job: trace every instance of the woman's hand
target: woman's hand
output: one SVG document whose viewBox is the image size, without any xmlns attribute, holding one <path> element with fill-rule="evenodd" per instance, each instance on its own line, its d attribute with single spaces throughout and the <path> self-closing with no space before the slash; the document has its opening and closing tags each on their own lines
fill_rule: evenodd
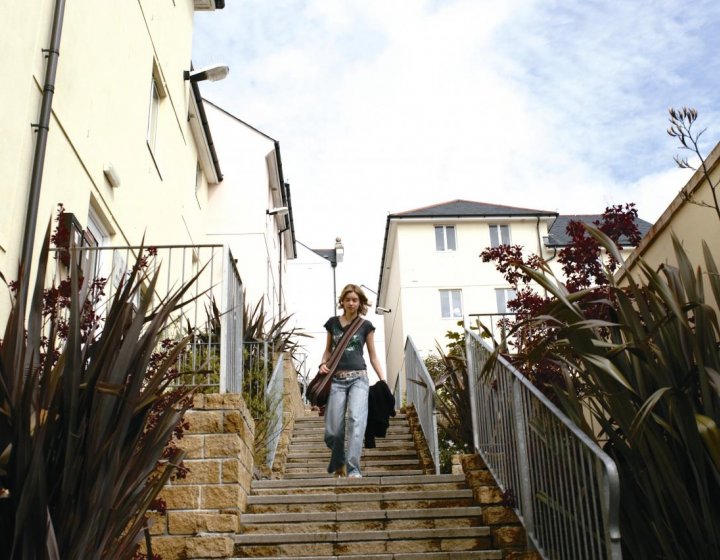
<svg viewBox="0 0 720 560">
<path fill-rule="evenodd" d="M 319 368 L 319 372 L 323 375 L 327 375 L 330 371 L 330 370 L 325 363 L 321 363 Z"/>
</svg>

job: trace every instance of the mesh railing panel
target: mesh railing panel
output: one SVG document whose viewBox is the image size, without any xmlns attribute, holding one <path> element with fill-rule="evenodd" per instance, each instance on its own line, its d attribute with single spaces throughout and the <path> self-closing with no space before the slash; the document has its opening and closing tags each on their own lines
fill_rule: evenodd
<svg viewBox="0 0 720 560">
<path fill-rule="evenodd" d="M 483 376 L 479 375 L 491 354 L 490 348 L 474 333 L 466 331 L 468 371 L 471 384 L 474 434 L 476 451 L 482 456 L 504 493 L 507 504 L 512 506 L 522 521 L 533 545 L 544 558 L 563 560 L 621 559 L 619 525 L 619 480 L 615 464 L 599 447 L 508 362 L 499 357 L 491 372 Z"/>
</svg>

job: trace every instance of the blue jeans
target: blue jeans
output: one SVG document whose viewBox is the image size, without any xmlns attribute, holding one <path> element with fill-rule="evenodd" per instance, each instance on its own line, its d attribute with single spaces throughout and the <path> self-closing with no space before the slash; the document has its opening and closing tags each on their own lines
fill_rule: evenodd
<svg viewBox="0 0 720 560">
<path fill-rule="evenodd" d="M 346 379 L 333 379 L 329 397 L 325 412 L 325 443 L 331 450 L 331 458 L 327 471 L 333 473 L 347 463 L 347 475 L 360 474 L 360 460 L 368 414 L 368 404 L 369 382 L 366 374 Z M 347 411 L 347 455 L 345 448 L 346 422 Z"/>
</svg>

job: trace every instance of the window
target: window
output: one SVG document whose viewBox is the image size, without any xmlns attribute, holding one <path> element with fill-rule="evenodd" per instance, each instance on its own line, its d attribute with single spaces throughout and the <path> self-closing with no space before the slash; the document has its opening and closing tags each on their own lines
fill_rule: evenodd
<svg viewBox="0 0 720 560">
<path fill-rule="evenodd" d="M 109 272 L 108 267 L 108 263 L 103 262 L 103 253 L 101 249 L 107 242 L 109 236 L 107 230 L 103 225 L 96 211 L 91 206 L 87 221 L 87 226 L 83 233 L 83 245 L 86 249 L 82 253 L 82 266 L 84 275 L 89 278 L 103 277 L 107 277 Z"/>
<path fill-rule="evenodd" d="M 507 306 L 508 302 L 516 298 L 516 294 L 514 290 L 505 288 L 495 289 L 496 296 L 497 308 L 498 313 L 509 313 L 510 311 Z"/>
<path fill-rule="evenodd" d="M 456 247 L 455 226 L 435 226 L 435 231 L 436 251 L 455 251 Z"/>
<path fill-rule="evenodd" d="M 195 187 L 194 191 L 196 200 L 199 208 L 202 209 L 202 206 L 200 200 L 200 195 L 202 184 L 202 171 L 201 166 L 199 160 L 196 165 L 195 182 Z"/>
<path fill-rule="evenodd" d="M 510 245 L 510 225 L 499 225 L 495 224 L 489 226 L 490 232 L 491 247 L 497 247 L 501 245 Z"/>
<path fill-rule="evenodd" d="M 155 153 L 157 136 L 157 130 L 159 109 L 160 97 L 155 78 L 151 79 L 151 88 L 149 105 L 147 129 L 146 139 L 149 147 L 152 152 Z"/>
<path fill-rule="evenodd" d="M 146 137 L 147 143 L 154 158 L 156 153 L 159 115 L 161 100 L 167 96 L 167 92 L 158 61 L 153 59 L 149 104 Z"/>
<path fill-rule="evenodd" d="M 442 318 L 463 318 L 462 305 L 462 294 L 460 289 L 453 289 L 451 290 L 439 290 L 441 307 L 441 314 Z"/>
</svg>

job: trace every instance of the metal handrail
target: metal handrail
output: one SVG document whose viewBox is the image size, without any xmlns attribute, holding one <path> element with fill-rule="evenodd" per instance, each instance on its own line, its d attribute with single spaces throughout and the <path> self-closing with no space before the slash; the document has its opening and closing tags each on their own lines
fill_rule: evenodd
<svg viewBox="0 0 720 560">
<path fill-rule="evenodd" d="M 266 409 L 269 415 L 268 420 L 268 439 L 266 460 L 266 464 L 270 467 L 272 467 L 283 427 L 284 401 L 284 377 L 285 353 L 280 353 L 276 364 L 265 391 L 265 395 Z"/>
<path fill-rule="evenodd" d="M 474 445 L 504 493 L 506 502 L 511 505 L 522 522 L 533 545 L 544 558 L 568 560 L 621 559 L 619 519 L 620 488 L 617 467 L 611 458 L 514 367 L 502 357 L 498 357 L 490 373 L 481 377 L 481 371 L 492 353 L 491 347 L 474 333 L 465 329 L 468 375 L 470 384 Z"/>
<path fill-rule="evenodd" d="M 400 377 L 399 373 L 396 377 L 394 387 L 392 393 L 394 397 L 395 403 L 395 409 L 399 411 L 402 407 L 402 396 L 400 386 Z"/>
<path fill-rule="evenodd" d="M 242 351 L 238 347 L 242 337 L 242 284 L 231 253 L 227 247 L 219 244 L 179 245 L 75 246 L 51 249 L 56 257 L 52 278 L 57 284 L 68 276 L 68 264 L 62 257 L 70 252 L 76 253 L 76 261 L 87 283 L 103 281 L 102 295 L 95 303 L 95 311 L 101 324 L 117 289 L 125 282 L 136 263 L 141 263 L 148 278 L 158 274 L 153 295 L 153 304 L 157 304 L 191 279 L 195 278 L 179 305 L 172 313 L 162 335 L 165 339 L 178 339 L 189 335 L 187 350 L 178 360 L 179 384 L 199 385 L 205 391 L 234 391 L 238 381 L 242 379 Z M 150 287 L 147 278 L 142 281 L 140 292 L 144 293 Z M 218 305 L 219 323 L 213 315 L 213 305 Z"/>
<path fill-rule="evenodd" d="M 404 364 L 407 382 L 406 387 L 407 403 L 413 405 L 416 412 L 435 467 L 435 473 L 440 474 L 439 449 L 437 426 L 437 417 L 435 403 L 435 385 L 411 338 L 408 335 L 405 346 L 405 355 Z"/>
</svg>

